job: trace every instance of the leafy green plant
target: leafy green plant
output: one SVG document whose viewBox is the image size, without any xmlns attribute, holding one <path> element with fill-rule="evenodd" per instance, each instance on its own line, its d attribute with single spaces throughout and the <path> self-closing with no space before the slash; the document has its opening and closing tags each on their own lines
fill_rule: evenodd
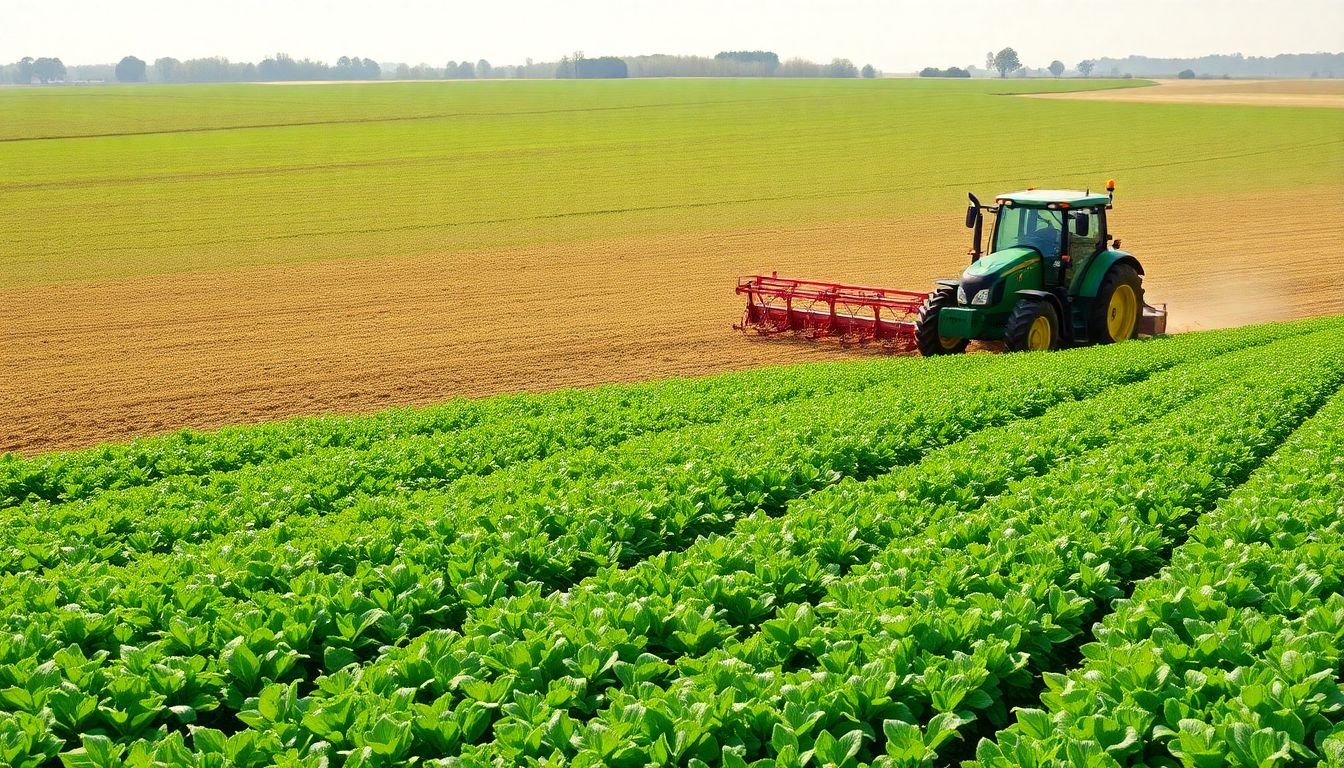
<svg viewBox="0 0 1344 768">
<path fill-rule="evenodd" d="M 15 765 L 242 766 L 539 765 L 926 766 L 969 755 L 969 742 L 1017 720 L 995 743 L 1011 759 L 1198 761 L 1212 739 L 1232 742 L 1239 760 L 1273 764 L 1339 752 L 1337 687 L 1326 672 L 1338 663 L 1338 577 L 1331 568 L 1338 510 L 1321 489 L 1338 470 L 1277 447 L 1340 385 L 1342 324 L 1335 318 L 1036 356 L 869 362 L 446 406 L 444 410 L 164 438 L 162 445 L 97 450 L 23 467 L 70 482 L 70 499 L 31 500 L 1 512 L 15 522 L 0 579 L 0 758 Z M 1110 663 L 1109 689 L 1065 669 L 1076 645 L 1130 588 L 1145 610 L 1116 609 L 1084 647 L 1085 663 Z M 97 471 L 99 456 L 149 467 L 120 479 Z M 1101 694 L 1122 703 L 1084 716 L 1082 700 Z M 1260 558 L 1260 549 L 1292 550 L 1293 559 Z M 168 445 L 188 451 L 173 466 Z"/>
</svg>

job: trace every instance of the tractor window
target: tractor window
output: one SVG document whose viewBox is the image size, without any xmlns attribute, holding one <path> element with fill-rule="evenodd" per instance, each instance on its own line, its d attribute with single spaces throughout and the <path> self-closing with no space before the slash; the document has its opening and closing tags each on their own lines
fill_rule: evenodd
<svg viewBox="0 0 1344 768">
<path fill-rule="evenodd" d="M 1101 225 L 1101 218 L 1095 208 L 1084 211 L 1077 211 L 1070 215 L 1069 246 L 1069 254 L 1076 259 L 1080 259 L 1091 256 L 1097 251 L 1101 244 L 1102 233 L 1100 229 Z M 1077 234 L 1077 225 L 1074 218 L 1079 215 L 1086 215 L 1088 222 L 1087 233 L 1084 237 Z"/>
<path fill-rule="evenodd" d="M 1063 215 L 1061 211 L 1032 208 L 1012 207 L 1002 207 L 999 212 L 995 230 L 993 251 L 997 251 L 1016 246 L 1036 247 L 1046 259 L 1060 256 L 1061 235 L 1063 223 Z"/>
</svg>

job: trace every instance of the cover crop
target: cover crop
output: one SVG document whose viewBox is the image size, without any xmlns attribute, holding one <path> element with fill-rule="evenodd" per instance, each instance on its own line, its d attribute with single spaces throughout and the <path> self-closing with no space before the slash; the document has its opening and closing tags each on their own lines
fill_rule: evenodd
<svg viewBox="0 0 1344 768">
<path fill-rule="evenodd" d="M 356 419 L 307 420 L 0 462 L 7 502 L 0 549 L 0 765 L 191 766 L 600 765 L 921 766 L 975 758 L 983 765 L 1203 765 L 1228 743 L 1234 764 L 1286 765 L 1341 753 L 1339 560 L 1344 319 L 1324 319 L 1050 354 L 878 361 L 757 371 L 707 379 L 458 403 Z"/>
</svg>

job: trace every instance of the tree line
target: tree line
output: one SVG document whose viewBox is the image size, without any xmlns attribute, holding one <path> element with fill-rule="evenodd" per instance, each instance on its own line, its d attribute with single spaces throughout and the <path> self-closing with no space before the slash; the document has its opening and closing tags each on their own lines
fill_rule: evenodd
<svg viewBox="0 0 1344 768">
<path fill-rule="evenodd" d="M 1282 54 L 1271 57 L 1244 56 L 1238 53 L 1190 58 L 1154 58 L 1142 56 L 1131 56 L 1123 58 L 1098 58 L 1094 64 L 1094 71 L 1103 76 L 1116 77 L 1128 73 L 1136 77 L 1169 77 L 1188 70 L 1194 77 L 1269 78 L 1344 78 L 1344 53 L 1321 53 Z"/>
<path fill-rule="evenodd" d="M 1071 71 L 1084 78 L 1094 76 L 1116 78 L 1147 77 L 1190 79 L 1201 77 L 1238 77 L 1325 78 L 1344 77 L 1344 53 L 1283 54 L 1273 57 L 1246 57 L 1238 53 L 1194 58 L 1159 59 L 1137 56 L 1120 59 L 1103 58 L 1080 60 Z M 996 52 L 987 52 L 983 71 L 973 65 L 943 69 L 927 66 L 918 73 L 922 77 L 971 77 L 982 71 L 989 75 L 997 74 L 1000 78 L 1019 77 L 1063 76 L 1069 69 L 1065 63 L 1057 59 L 1038 69 L 1025 65 L 1014 48 L 1008 47 Z"/>
<path fill-rule="evenodd" d="M 527 79 L 678 77 L 796 77 L 873 78 L 881 74 L 871 65 L 857 66 L 849 59 L 837 58 L 826 64 L 800 58 L 782 59 L 773 51 L 723 51 L 712 57 L 667 55 L 586 57 L 580 50 L 555 62 L 534 62 L 529 58 L 524 64 L 495 66 L 485 59 L 446 62 L 443 67 L 426 63 L 384 66 L 368 58 L 342 56 L 333 64 L 279 53 L 258 63 L 234 62 L 220 56 L 181 60 L 167 56 L 150 62 L 128 55 L 115 65 L 84 65 L 67 67 L 57 58 L 28 58 L 0 67 L 0 81 L 20 84 L 95 81 L 187 83 L 348 80 Z"/>
<path fill-rule="evenodd" d="M 1023 63 L 1014 48 L 1007 47 L 997 52 L 987 52 L 985 59 L 985 66 L 982 71 L 974 65 L 969 65 L 965 68 L 953 66 L 945 69 L 926 67 L 917 74 L 922 77 L 938 77 L 971 78 L 978 72 L 983 71 L 990 75 L 996 72 L 1001 79 L 1011 76 L 1043 76 L 1047 74 L 1054 77 L 1060 77 L 1067 69 L 1063 61 L 1055 60 L 1043 69 L 1034 70 Z M 1079 73 L 1086 78 L 1090 72 L 1091 61 L 1083 61 L 1078 64 Z"/>
</svg>

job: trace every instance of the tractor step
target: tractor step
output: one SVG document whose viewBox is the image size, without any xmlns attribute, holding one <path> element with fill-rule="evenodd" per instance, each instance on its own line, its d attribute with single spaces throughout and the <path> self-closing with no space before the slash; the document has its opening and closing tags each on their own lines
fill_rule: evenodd
<svg viewBox="0 0 1344 768">
<path fill-rule="evenodd" d="M 797 332 L 816 337 L 835 336 L 860 342 L 871 340 L 913 344 L 915 322 L 928 293 L 787 278 L 773 274 L 739 278 L 736 292 L 747 296 L 746 313 L 742 323 L 734 326 L 740 330 L 754 330 L 760 333 Z"/>
<path fill-rule="evenodd" d="M 1159 336 L 1166 334 L 1167 307 L 1165 303 L 1158 307 L 1151 306 L 1144 303 L 1142 314 L 1138 324 L 1137 335 Z"/>
</svg>

